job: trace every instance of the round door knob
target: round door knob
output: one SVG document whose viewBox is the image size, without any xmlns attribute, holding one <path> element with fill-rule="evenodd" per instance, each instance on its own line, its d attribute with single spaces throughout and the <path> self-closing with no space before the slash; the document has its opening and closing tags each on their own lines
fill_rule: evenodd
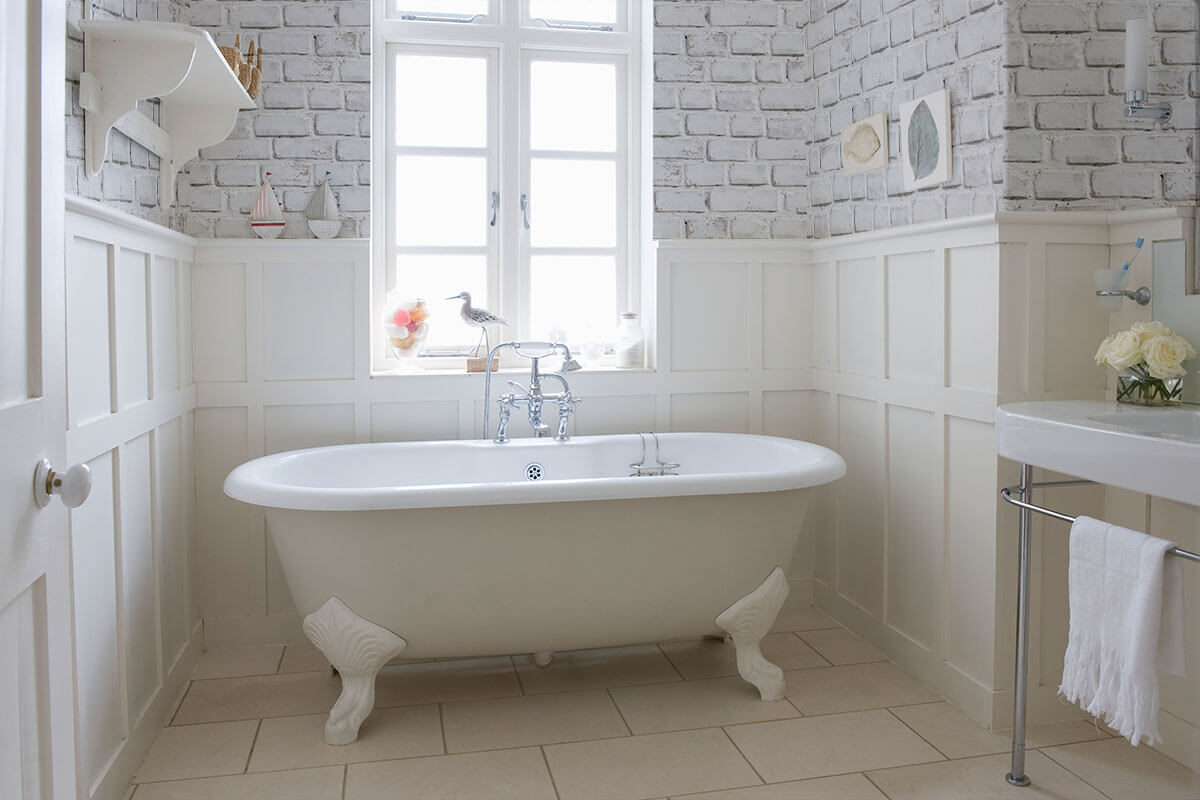
<svg viewBox="0 0 1200 800">
<path fill-rule="evenodd" d="M 54 470 L 47 459 L 41 459 L 35 472 L 34 491 L 36 504 L 41 508 L 49 504 L 51 495 L 58 495 L 67 508 L 75 508 L 82 504 L 89 496 L 92 485 L 92 477 L 90 469 L 84 464 L 77 464 L 62 472 Z"/>
</svg>

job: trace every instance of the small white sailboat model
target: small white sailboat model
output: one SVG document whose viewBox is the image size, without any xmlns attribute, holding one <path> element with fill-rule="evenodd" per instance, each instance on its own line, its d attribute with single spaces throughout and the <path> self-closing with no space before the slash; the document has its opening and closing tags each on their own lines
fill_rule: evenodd
<svg viewBox="0 0 1200 800">
<path fill-rule="evenodd" d="M 285 224 L 280 202 L 269 180 L 271 172 L 265 174 L 260 192 L 250 216 L 250 224 L 255 234 L 264 239 L 272 239 L 278 237 L 283 231 Z"/>
<path fill-rule="evenodd" d="M 337 202 L 329 183 L 330 172 L 326 171 L 324 181 L 315 193 L 307 208 L 306 213 L 309 228 L 317 238 L 325 239 L 335 237 L 341 228 L 341 221 L 339 217 Z"/>
</svg>

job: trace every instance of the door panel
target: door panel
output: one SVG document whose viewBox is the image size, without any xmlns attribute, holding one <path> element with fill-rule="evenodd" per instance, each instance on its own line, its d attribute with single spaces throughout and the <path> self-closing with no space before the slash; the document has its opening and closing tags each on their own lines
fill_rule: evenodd
<svg viewBox="0 0 1200 800">
<path fill-rule="evenodd" d="M 45 457 L 57 468 L 65 469 L 65 380 L 63 253 L 65 4 L 23 0 L 0 2 L 0 105 L 6 116 L 0 131 L 0 798 L 76 798 L 73 669 L 67 509 L 56 499 L 43 510 L 34 503 L 33 478 L 36 462 Z"/>
</svg>

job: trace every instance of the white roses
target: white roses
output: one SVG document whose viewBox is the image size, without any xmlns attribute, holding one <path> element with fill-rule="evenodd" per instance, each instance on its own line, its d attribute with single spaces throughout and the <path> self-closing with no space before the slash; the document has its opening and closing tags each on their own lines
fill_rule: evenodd
<svg viewBox="0 0 1200 800">
<path fill-rule="evenodd" d="M 1106 365 L 1118 370 L 1131 370 L 1141 373 L 1140 365 L 1152 378 L 1169 379 L 1183 376 L 1187 372 L 1182 367 L 1183 362 L 1197 356 L 1197 351 L 1188 341 L 1158 321 L 1145 323 L 1134 323 L 1130 329 L 1107 337 L 1100 345 L 1095 356 L 1097 365 Z"/>
</svg>

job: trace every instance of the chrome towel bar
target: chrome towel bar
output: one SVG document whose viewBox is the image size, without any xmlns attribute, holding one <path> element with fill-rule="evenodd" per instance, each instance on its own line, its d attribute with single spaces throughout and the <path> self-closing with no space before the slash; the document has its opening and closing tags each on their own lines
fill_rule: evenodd
<svg viewBox="0 0 1200 800">
<path fill-rule="evenodd" d="M 1030 785 L 1030 780 L 1025 773 L 1025 750 L 1028 679 L 1029 603 L 1031 564 L 1031 534 L 1032 514 L 1036 513 L 1071 523 L 1077 518 L 1032 503 L 1032 489 L 1093 484 L 1088 480 L 1069 480 L 1034 483 L 1032 479 L 1033 466 L 1021 463 L 1020 484 L 1000 489 L 1001 499 L 1020 508 L 1019 531 L 1019 570 L 1017 606 L 1017 632 L 1014 685 L 1014 701 L 1011 770 L 1004 777 L 1009 784 L 1021 787 Z M 1175 547 L 1166 554 L 1200 563 L 1200 554 Z M 1019 492 L 1020 498 L 1012 496 L 1014 491 Z"/>
<path fill-rule="evenodd" d="M 1023 502 L 1012 495 L 1012 491 L 1020 491 L 1019 484 L 999 490 L 1003 499 L 1009 504 L 1070 523 L 1076 522 L 1076 517 L 1071 516 L 1034 504 Z M 1179 557 L 1189 561 L 1200 562 L 1200 554 L 1177 547 L 1167 551 L 1168 555 Z M 1031 488 L 1043 488 L 1059 486 L 1089 484 L 1094 482 L 1082 481 L 1062 481 L 1031 484 Z"/>
</svg>

